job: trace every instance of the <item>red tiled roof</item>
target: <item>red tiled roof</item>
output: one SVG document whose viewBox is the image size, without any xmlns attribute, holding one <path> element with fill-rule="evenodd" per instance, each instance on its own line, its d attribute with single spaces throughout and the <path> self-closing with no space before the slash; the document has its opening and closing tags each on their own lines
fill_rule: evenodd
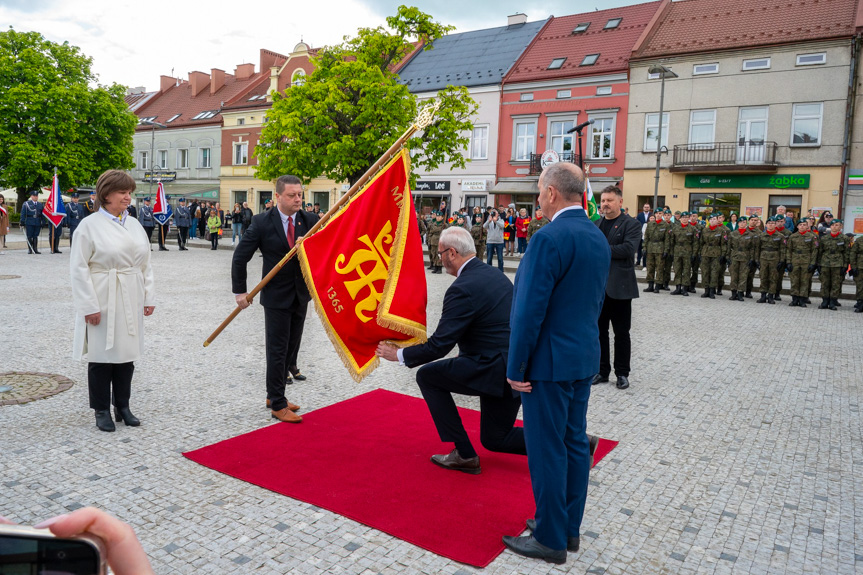
<svg viewBox="0 0 863 575">
<path fill-rule="evenodd" d="M 849 37 L 855 33 L 855 18 L 860 0 L 721 0 L 684 0 L 671 3 L 642 47 L 633 54 L 632 58 L 642 58 L 713 51 L 834 38 Z"/>
<path fill-rule="evenodd" d="M 505 78 L 505 83 L 556 79 L 627 71 L 629 57 L 633 47 L 662 3 L 658 1 L 641 4 L 553 18 L 545 26 Z M 599 57 L 594 65 L 580 66 L 585 56 L 598 53 Z M 608 21 L 615 18 L 622 18 L 619 27 L 612 29 L 604 29 Z M 555 58 L 566 58 L 561 68 L 549 70 L 549 66 Z M 590 24 L 584 32 L 572 33 L 577 26 L 586 23 Z"/>
<path fill-rule="evenodd" d="M 145 104 L 151 98 L 157 95 L 159 92 L 139 92 L 135 93 L 127 94 L 124 98 L 125 101 L 130 110 L 134 112 L 141 106 Z"/>
</svg>

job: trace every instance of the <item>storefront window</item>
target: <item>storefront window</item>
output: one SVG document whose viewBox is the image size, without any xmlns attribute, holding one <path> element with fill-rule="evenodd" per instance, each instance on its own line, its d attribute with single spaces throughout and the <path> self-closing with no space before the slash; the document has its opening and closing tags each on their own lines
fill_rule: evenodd
<svg viewBox="0 0 863 575">
<path fill-rule="evenodd" d="M 778 206 L 784 206 L 786 209 L 786 215 L 791 215 L 792 213 L 796 220 L 801 215 L 802 201 L 802 196 L 798 195 L 770 195 L 769 200 L 768 215 L 771 216 L 776 215 Z"/>
<path fill-rule="evenodd" d="M 691 193 L 689 200 L 689 211 L 701 214 L 705 214 L 713 212 L 722 212 L 727 219 L 732 211 L 740 215 L 741 194 L 723 193 Z"/>
</svg>

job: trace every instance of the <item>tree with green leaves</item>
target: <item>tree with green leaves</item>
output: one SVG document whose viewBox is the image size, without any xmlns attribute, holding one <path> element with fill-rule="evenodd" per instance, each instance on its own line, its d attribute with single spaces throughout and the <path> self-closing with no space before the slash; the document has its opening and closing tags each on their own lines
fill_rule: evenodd
<svg viewBox="0 0 863 575">
<path fill-rule="evenodd" d="M 18 32 L 11 28 L 0 34 L 0 186 L 16 187 L 19 210 L 30 191 L 50 184 L 56 166 L 63 188 L 93 184 L 101 173 L 108 169 L 129 169 L 133 167 L 133 135 L 137 121 L 124 101 L 125 88 L 119 85 L 95 86 L 96 78 L 91 71 L 92 60 L 74 46 L 50 42 L 37 32 Z"/>
<path fill-rule="evenodd" d="M 431 43 L 454 28 L 440 24 L 417 8 L 400 6 L 397 15 L 387 18 L 388 28 L 360 28 L 355 38 L 346 37 L 342 44 L 321 49 L 312 59 L 315 69 L 303 84 L 289 87 L 284 93 L 274 94 L 274 102 L 255 153 L 259 163 L 257 175 L 260 179 L 274 179 L 288 172 L 308 181 L 321 176 L 354 184 L 362 175 L 412 123 L 418 110 L 417 98 L 402 85 L 393 69 L 410 54 L 418 41 L 431 50 Z M 467 161 L 463 152 L 467 147 L 477 105 L 465 88 L 449 86 L 435 95 L 441 104 L 434 122 L 408 143 L 414 168 L 431 171 L 447 161 L 455 168 L 464 168 Z"/>
</svg>

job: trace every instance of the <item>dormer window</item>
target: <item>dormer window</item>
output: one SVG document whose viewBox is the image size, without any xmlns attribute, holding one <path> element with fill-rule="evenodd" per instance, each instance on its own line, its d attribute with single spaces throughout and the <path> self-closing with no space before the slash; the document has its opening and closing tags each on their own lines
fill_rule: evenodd
<svg viewBox="0 0 863 575">
<path fill-rule="evenodd" d="M 622 20 L 622 18 L 613 18 L 608 20 L 608 21 L 604 27 L 604 29 L 613 29 L 619 27 L 620 24 Z"/>
<path fill-rule="evenodd" d="M 219 111 L 203 111 L 192 118 L 193 120 L 206 119 L 213 118 L 216 114 Z"/>
<path fill-rule="evenodd" d="M 556 69 L 560 69 L 565 61 L 566 61 L 566 57 L 561 57 L 563 58 L 554 58 L 548 67 L 549 70 Z"/>
<path fill-rule="evenodd" d="M 590 54 L 586 55 L 580 65 L 583 66 L 587 66 L 594 65 L 597 61 L 600 54 Z"/>
<path fill-rule="evenodd" d="M 576 26 L 572 33 L 574 34 L 578 33 L 582 33 L 586 31 L 590 25 L 589 21 L 588 23 L 581 23 Z"/>
<path fill-rule="evenodd" d="M 176 114 L 174 115 L 166 121 L 166 123 L 170 123 L 172 122 L 181 116 L 183 114 Z"/>
</svg>

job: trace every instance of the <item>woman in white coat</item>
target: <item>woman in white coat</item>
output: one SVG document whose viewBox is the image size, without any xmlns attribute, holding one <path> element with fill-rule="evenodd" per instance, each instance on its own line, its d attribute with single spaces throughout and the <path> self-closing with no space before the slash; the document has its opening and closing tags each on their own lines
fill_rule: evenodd
<svg viewBox="0 0 863 575">
<path fill-rule="evenodd" d="M 81 360 L 86 353 L 88 362 L 89 402 L 95 413 L 97 427 L 103 431 L 115 431 L 110 411 L 112 387 L 115 419 L 129 426 L 137 426 L 141 423 L 128 408 L 135 360 L 139 360 L 143 352 L 143 317 L 151 315 L 154 309 L 154 293 L 149 244 L 145 231 L 137 220 L 125 213 L 136 185 L 131 176 L 121 170 L 109 170 L 99 177 L 96 187 L 95 213 L 81 222 L 76 230 L 71 248 L 70 266 L 73 300 L 76 313 L 73 358 Z"/>
</svg>

